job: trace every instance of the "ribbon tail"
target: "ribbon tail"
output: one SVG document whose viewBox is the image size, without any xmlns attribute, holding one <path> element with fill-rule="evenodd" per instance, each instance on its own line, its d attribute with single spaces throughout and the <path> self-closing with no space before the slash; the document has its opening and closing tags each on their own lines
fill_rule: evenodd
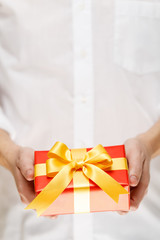
<svg viewBox="0 0 160 240">
<path fill-rule="evenodd" d="M 68 164 L 52 179 L 49 183 L 39 194 L 25 209 L 34 209 L 37 211 L 37 215 L 40 216 L 56 199 L 66 188 L 71 181 L 73 177 L 72 164 L 70 164 L 72 163 Z M 64 177 L 65 175 L 65 179 Z"/>
<path fill-rule="evenodd" d="M 85 168 L 83 171 L 86 176 L 93 181 L 106 193 L 117 203 L 118 203 L 119 199 L 119 195 L 122 194 L 129 194 L 127 190 L 123 187 L 115 180 L 105 172 L 99 168 L 92 164 L 86 164 Z"/>
</svg>

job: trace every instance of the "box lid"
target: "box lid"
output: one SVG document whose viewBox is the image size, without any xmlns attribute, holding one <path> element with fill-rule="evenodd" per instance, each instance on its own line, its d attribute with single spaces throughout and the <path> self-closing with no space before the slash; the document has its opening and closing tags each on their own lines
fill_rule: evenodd
<svg viewBox="0 0 160 240">
<path fill-rule="evenodd" d="M 128 171 L 126 169 L 123 169 L 119 170 L 114 170 L 104 171 L 112 177 L 123 186 L 125 186 L 129 185 L 128 175 Z M 118 158 L 125 158 L 125 152 L 124 145 L 117 145 L 119 146 L 114 146 L 104 147 L 108 153 L 114 160 L 118 161 Z M 43 176 L 39 176 L 35 177 L 35 190 L 37 193 L 41 191 L 52 179 L 52 178 L 47 177 L 46 175 L 41 175 Z M 35 164 L 45 164 L 48 157 L 47 155 L 48 151 L 35 151 Z M 89 180 L 90 189 L 91 188 L 97 187 L 99 188 L 93 181 Z M 73 179 L 70 184 L 69 184 L 67 188 L 68 190 L 72 188 L 73 188 Z M 93 148 L 87 148 L 87 151 L 91 150 Z M 79 184 L 79 187 L 85 187 L 84 185 L 80 186 Z M 126 159 L 123 160 L 126 161 Z M 88 187 L 88 186 L 89 185 L 85 186 Z"/>
</svg>

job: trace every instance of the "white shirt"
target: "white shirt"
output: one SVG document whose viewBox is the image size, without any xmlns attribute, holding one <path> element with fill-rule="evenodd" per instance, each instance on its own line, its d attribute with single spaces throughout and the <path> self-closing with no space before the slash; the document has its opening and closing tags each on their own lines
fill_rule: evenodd
<svg viewBox="0 0 160 240">
<path fill-rule="evenodd" d="M 31 147 L 38 150 L 49 150 L 56 141 L 63 141 L 69 148 L 78 147 L 92 147 L 100 143 L 105 146 L 110 145 L 123 144 L 125 140 L 147 130 L 159 119 L 160 111 L 160 1 L 152 0 L 116 0 L 61 0 L 57 1 L 47 0 L 0 0 L 0 127 L 8 131 L 18 144 Z M 10 173 L 1 167 L 0 176 L 0 239 L 5 240 L 40 240 L 44 239 L 77 240 L 83 239 L 92 240 L 120 240 L 143 239 L 147 240 L 160 238 L 160 207 L 159 203 L 160 195 L 159 183 L 160 179 L 160 158 L 152 160 L 151 169 L 151 181 L 148 194 L 138 210 L 125 216 L 120 216 L 116 213 L 110 212 L 59 216 L 55 221 L 43 217 L 37 218 L 33 210 L 26 211 L 20 201 L 13 178 Z"/>
</svg>

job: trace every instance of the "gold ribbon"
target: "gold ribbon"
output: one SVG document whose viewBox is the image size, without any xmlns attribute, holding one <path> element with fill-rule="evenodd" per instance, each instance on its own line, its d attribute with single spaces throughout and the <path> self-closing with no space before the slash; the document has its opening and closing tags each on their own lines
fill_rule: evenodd
<svg viewBox="0 0 160 240">
<path fill-rule="evenodd" d="M 95 147 L 87 152 L 85 148 L 79 149 L 71 149 L 71 152 L 65 144 L 57 141 L 48 153 L 49 158 L 46 162 L 46 175 L 53 178 L 43 190 L 39 194 L 25 209 L 36 209 L 39 217 L 56 199 L 66 188 L 69 184 L 73 178 L 74 173 L 78 170 L 82 169 L 81 170 L 86 177 L 94 182 L 105 192 L 117 203 L 118 203 L 120 193 L 121 194 L 128 194 L 127 190 L 123 188 L 120 184 L 104 171 L 112 167 L 113 162 L 111 158 L 102 145 L 100 144 Z"/>
</svg>

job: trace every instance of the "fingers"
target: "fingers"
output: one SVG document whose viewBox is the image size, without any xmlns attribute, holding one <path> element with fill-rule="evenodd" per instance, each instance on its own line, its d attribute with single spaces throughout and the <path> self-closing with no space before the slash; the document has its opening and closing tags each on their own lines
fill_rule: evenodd
<svg viewBox="0 0 160 240">
<path fill-rule="evenodd" d="M 137 186 L 140 180 L 142 173 L 143 165 L 145 157 L 144 156 L 143 152 L 140 148 L 136 140 L 131 140 L 127 142 L 126 143 L 125 148 L 126 152 L 126 156 L 128 161 L 129 169 L 129 176 L 130 186 L 134 187 Z"/>
<path fill-rule="evenodd" d="M 56 219 L 58 217 L 55 215 L 51 215 L 50 218 L 52 219 Z"/>
<path fill-rule="evenodd" d="M 129 212 L 127 211 L 118 211 L 116 212 L 120 215 L 125 215 Z"/>
<path fill-rule="evenodd" d="M 23 203 L 27 204 L 29 203 L 35 198 L 34 185 L 33 178 L 34 180 L 34 151 L 30 148 L 24 148 L 22 146 L 19 152 L 19 156 L 17 160 L 16 161 L 15 171 L 14 175 L 18 191 L 20 196 Z"/>
<path fill-rule="evenodd" d="M 28 181 L 32 181 L 34 178 L 34 151 L 32 149 L 28 148 L 22 148 L 22 149 L 19 155 L 19 159 L 17 159 L 17 166 L 20 170 L 22 174 Z"/>
<path fill-rule="evenodd" d="M 130 207 L 131 205 L 130 209 L 133 211 L 137 210 L 137 207 L 138 209 L 140 203 L 144 197 L 147 192 L 148 187 L 150 178 L 149 169 L 149 163 L 150 162 L 146 161 L 144 163 L 142 176 L 140 181 L 137 187 L 136 187 L 131 190 Z"/>
<path fill-rule="evenodd" d="M 15 182 L 16 180 L 17 189 L 21 198 L 21 201 L 26 204 L 29 204 L 35 197 L 34 186 L 34 182 L 32 181 L 27 181 L 24 176 L 23 176 L 18 168 L 16 170 L 16 175 Z"/>
<path fill-rule="evenodd" d="M 150 166 L 150 154 L 148 154 L 148 151 L 146 146 L 143 142 L 143 141 L 137 138 L 132 138 L 134 139 L 128 139 L 125 143 L 125 149 L 129 167 L 129 179 L 131 192 L 130 193 L 130 210 L 135 211 L 139 206 L 147 191 L 148 186 L 150 178 L 149 170 Z M 127 213 L 128 212 L 120 211 L 119 214 L 123 215 Z"/>
<path fill-rule="evenodd" d="M 57 216 L 56 215 L 53 215 L 49 216 L 44 216 L 50 219 L 57 219 Z"/>
<path fill-rule="evenodd" d="M 143 167 L 142 175 L 139 183 L 138 186 L 134 187 L 131 187 L 130 200 L 130 210 L 132 211 L 136 211 L 138 208 L 145 195 L 147 194 L 148 187 L 150 179 L 149 166 L 149 161 L 145 161 Z M 125 215 L 129 212 L 122 211 L 119 211 L 117 212 L 121 215 Z"/>
</svg>

